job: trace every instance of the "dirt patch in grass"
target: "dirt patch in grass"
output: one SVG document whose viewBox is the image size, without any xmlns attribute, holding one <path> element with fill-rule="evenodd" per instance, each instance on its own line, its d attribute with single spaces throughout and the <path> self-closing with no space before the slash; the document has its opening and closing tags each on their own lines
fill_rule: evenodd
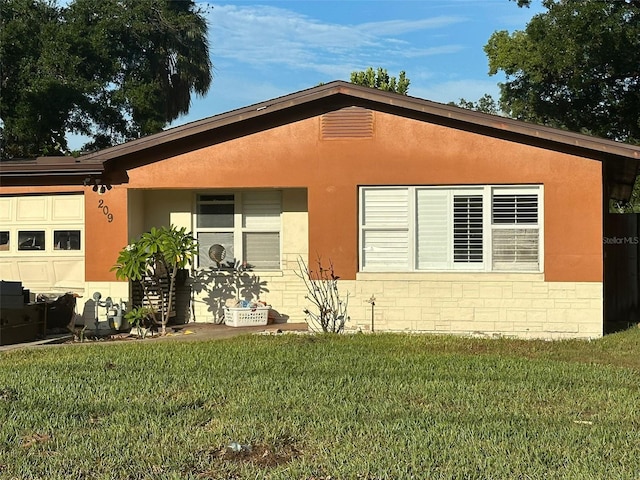
<svg viewBox="0 0 640 480">
<path fill-rule="evenodd" d="M 46 443 L 50 441 L 51 439 L 50 435 L 46 434 L 34 433 L 33 434 L 23 437 L 22 448 L 30 448 L 36 445 Z"/>
<path fill-rule="evenodd" d="M 242 477 L 236 475 L 238 467 L 249 464 L 256 467 L 265 469 L 274 468 L 288 463 L 301 456 L 302 454 L 299 448 L 291 442 L 284 442 L 277 445 L 256 444 L 258 445 L 242 445 L 234 444 L 214 449 L 208 451 L 207 455 L 216 465 L 211 468 L 201 472 L 196 477 L 205 479 L 212 478 L 218 478 L 223 471 L 225 478 L 232 479 L 238 479 Z"/>
<path fill-rule="evenodd" d="M 226 446 L 211 452 L 211 456 L 226 462 L 233 463 L 251 463 L 261 467 L 275 467 L 279 465 L 285 464 L 302 455 L 300 451 L 294 444 L 284 444 L 279 446 L 262 445 L 248 446 L 243 446 L 239 449 Z"/>
<path fill-rule="evenodd" d="M 0 401 L 7 402 L 9 402 L 16 401 L 18 396 L 17 391 L 11 388 L 0 388 Z"/>
</svg>

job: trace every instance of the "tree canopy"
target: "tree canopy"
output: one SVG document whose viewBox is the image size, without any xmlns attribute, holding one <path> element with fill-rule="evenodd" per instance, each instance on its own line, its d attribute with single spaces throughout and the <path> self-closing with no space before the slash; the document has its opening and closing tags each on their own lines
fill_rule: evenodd
<svg viewBox="0 0 640 480">
<path fill-rule="evenodd" d="M 464 98 L 460 98 L 458 102 L 448 102 L 449 105 L 457 106 L 463 108 L 489 114 L 498 115 L 500 114 L 500 109 L 498 104 L 490 94 L 484 94 L 477 102 L 469 101 Z"/>
<path fill-rule="evenodd" d="M 170 122 L 188 112 L 193 94 L 204 95 L 211 85 L 212 71 L 207 38 L 207 23 L 193 0 L 75 0 L 62 7 L 53 0 L 1 0 L 0 5 L 0 102 L 0 159 L 69 153 L 66 137 L 71 133 L 86 135 L 91 138 L 85 150 L 101 148 L 160 131 Z"/>
<path fill-rule="evenodd" d="M 372 67 L 368 67 L 365 71 L 355 71 L 351 73 L 350 82 L 354 84 L 386 91 L 407 95 L 410 81 L 406 76 L 405 71 L 401 71 L 397 79 L 395 76 L 389 76 L 387 70 L 379 67 L 375 71 Z"/>
<path fill-rule="evenodd" d="M 523 31 L 497 31 L 490 38 L 485 48 L 489 61 L 489 72 L 492 76 L 501 70 L 506 74 L 506 82 L 500 85 L 500 107 L 510 117 L 630 143 L 640 143 L 640 6 L 640 0 L 542 0 L 547 11 L 534 16 Z M 529 4 L 531 0 L 517 0 L 520 6 Z"/>
</svg>

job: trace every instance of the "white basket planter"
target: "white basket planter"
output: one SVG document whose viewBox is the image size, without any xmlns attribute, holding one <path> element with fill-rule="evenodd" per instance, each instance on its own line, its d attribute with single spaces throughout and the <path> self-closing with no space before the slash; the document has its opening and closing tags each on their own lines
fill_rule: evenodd
<svg viewBox="0 0 640 480">
<path fill-rule="evenodd" d="M 262 307 L 226 307 L 224 311 L 224 320 L 226 325 L 234 327 L 253 326 L 258 326 L 267 325 L 270 306 L 266 306 Z"/>
</svg>

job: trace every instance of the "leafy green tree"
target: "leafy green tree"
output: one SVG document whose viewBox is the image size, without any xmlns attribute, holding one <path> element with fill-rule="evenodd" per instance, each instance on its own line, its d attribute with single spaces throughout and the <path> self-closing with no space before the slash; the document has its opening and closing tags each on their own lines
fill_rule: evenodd
<svg viewBox="0 0 640 480">
<path fill-rule="evenodd" d="M 170 122 L 188 112 L 193 94 L 204 95 L 208 90 L 212 77 L 205 19 L 193 0 L 74 0 L 64 7 L 58 6 L 55 0 L 1 0 L 0 7 L 0 118 L 2 124 L 0 154 L 1 159 L 69 153 L 66 137 L 69 133 L 83 134 L 92 138 L 85 150 L 101 148 L 160 131 Z"/>
<path fill-rule="evenodd" d="M 401 71 L 397 79 L 393 76 L 390 77 L 387 70 L 379 67 L 376 71 L 372 67 L 368 67 L 365 71 L 355 71 L 351 73 L 350 82 L 354 84 L 402 94 L 407 96 L 410 81 L 406 76 L 405 71 Z"/>
<path fill-rule="evenodd" d="M 463 98 L 460 98 L 459 102 L 449 102 L 449 105 L 452 105 L 467 109 L 489 114 L 498 115 L 500 114 L 500 109 L 497 103 L 490 94 L 484 94 L 477 102 L 469 101 Z"/>
<path fill-rule="evenodd" d="M 1 149 L 2 157 L 27 156 L 34 152 L 46 154 L 59 151 L 65 144 L 66 119 L 70 112 L 70 106 L 80 100 L 75 80 L 66 74 L 73 65 L 67 55 L 55 55 L 56 51 L 64 50 L 64 45 L 59 45 L 57 22 L 61 11 L 49 3 L 26 0 L 0 1 L 0 118 L 2 125 Z M 60 82 L 61 76 L 70 81 Z"/>
<path fill-rule="evenodd" d="M 493 75 L 500 71 L 506 73 L 506 82 L 501 85 L 500 106 L 510 117 L 630 143 L 640 143 L 640 122 L 638 114 L 640 110 L 640 0 L 605 0 L 542 0 L 547 11 L 534 16 L 523 31 L 497 31 L 490 38 L 485 48 L 489 61 L 489 73 Z M 530 0 L 517 0 L 520 6 L 529 4 Z"/>
</svg>

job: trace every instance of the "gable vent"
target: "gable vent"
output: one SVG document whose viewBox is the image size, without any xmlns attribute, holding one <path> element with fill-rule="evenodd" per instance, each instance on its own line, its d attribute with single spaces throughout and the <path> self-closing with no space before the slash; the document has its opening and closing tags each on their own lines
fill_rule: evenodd
<svg viewBox="0 0 640 480">
<path fill-rule="evenodd" d="M 322 115 L 321 120 L 321 133 L 322 139 L 370 138 L 373 138 L 373 111 L 359 107 L 348 107 Z"/>
</svg>

